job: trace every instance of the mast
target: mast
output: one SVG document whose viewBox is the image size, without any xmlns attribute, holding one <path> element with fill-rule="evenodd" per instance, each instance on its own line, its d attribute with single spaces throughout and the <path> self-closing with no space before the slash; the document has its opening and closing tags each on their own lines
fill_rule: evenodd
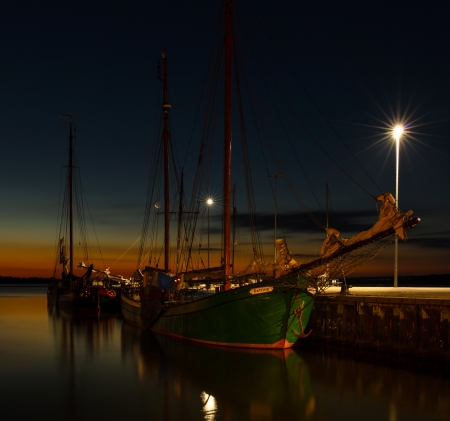
<svg viewBox="0 0 450 421">
<path fill-rule="evenodd" d="M 236 186 L 235 183 L 232 191 L 233 193 L 233 221 L 232 242 L 232 256 L 231 264 L 232 262 L 231 272 L 234 277 L 235 271 L 235 256 L 236 236 L 236 222 L 237 210 L 235 204 Z"/>
<path fill-rule="evenodd" d="M 170 139 L 169 130 L 169 113 L 171 106 L 168 102 L 168 84 L 167 61 L 165 57 L 165 48 L 162 53 L 163 73 L 163 113 L 164 127 L 163 132 L 164 154 L 164 226 L 165 234 L 164 241 L 165 245 L 164 250 L 164 271 L 169 272 L 169 245 L 170 223 L 170 214 L 169 191 L 169 137 Z"/>
<path fill-rule="evenodd" d="M 177 253 L 176 270 L 176 274 L 178 274 L 179 270 L 180 259 L 181 249 L 181 235 L 182 223 L 183 205 L 184 183 L 184 173 L 182 168 L 181 172 L 181 176 L 179 192 L 179 200 L 178 219 L 178 223 L 177 246 Z"/>
<path fill-rule="evenodd" d="M 73 146 L 72 123 L 71 116 L 69 116 L 70 120 L 69 148 L 69 214 L 70 234 L 69 253 L 70 265 L 69 280 L 72 281 L 73 271 Z"/>
<path fill-rule="evenodd" d="M 225 44 L 225 87 L 224 110 L 224 182 L 223 190 L 224 198 L 223 226 L 224 244 L 224 274 L 227 280 L 230 276 L 230 227 L 231 211 L 230 207 L 231 181 L 231 161 L 232 127 L 231 119 L 232 115 L 231 96 L 232 98 L 232 53 L 233 47 L 232 24 L 232 0 L 225 0 L 225 12 L 226 30 L 224 42 Z"/>
<path fill-rule="evenodd" d="M 73 269 L 73 145 L 72 122 L 71 115 L 60 115 L 60 118 L 65 119 L 69 119 L 70 123 L 69 144 L 69 161 L 68 166 L 69 172 L 68 176 L 69 192 L 69 280 L 72 281 Z"/>
</svg>

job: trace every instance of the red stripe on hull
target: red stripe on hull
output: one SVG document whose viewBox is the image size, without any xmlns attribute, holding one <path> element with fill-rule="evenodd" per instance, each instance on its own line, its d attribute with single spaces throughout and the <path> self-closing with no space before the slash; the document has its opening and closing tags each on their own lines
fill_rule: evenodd
<svg viewBox="0 0 450 421">
<path fill-rule="evenodd" d="M 266 349 L 287 349 L 293 347 L 294 343 L 289 343 L 286 339 L 282 339 L 274 343 L 270 344 L 258 344 L 236 343 L 229 343 L 209 341 L 189 338 L 176 334 L 157 329 L 150 328 L 151 331 L 162 335 L 169 336 L 188 341 L 193 342 L 211 345 L 218 346 L 240 348 Z"/>
</svg>

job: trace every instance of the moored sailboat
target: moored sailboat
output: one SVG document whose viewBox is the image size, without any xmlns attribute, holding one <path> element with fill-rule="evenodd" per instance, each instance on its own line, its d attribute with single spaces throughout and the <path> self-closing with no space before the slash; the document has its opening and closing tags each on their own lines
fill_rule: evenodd
<svg viewBox="0 0 450 421">
<path fill-rule="evenodd" d="M 189 220 L 184 226 L 186 258 L 184 268 L 177 261 L 176 270 L 170 270 L 169 259 L 169 234 L 168 164 L 169 138 L 166 124 L 170 107 L 165 95 L 164 100 L 164 170 L 165 190 L 164 194 L 165 236 L 164 268 L 149 264 L 140 272 L 138 300 L 122 300 L 124 317 L 129 321 L 159 333 L 201 343 L 233 347 L 281 349 L 292 347 L 302 338 L 308 335 L 307 326 L 315 295 L 328 285 L 327 280 L 348 274 L 358 266 L 374 257 L 398 235 L 402 238 L 406 238 L 405 230 L 419 222 L 419 218 L 411 219 L 412 212 L 403 213 L 396 208 L 391 195 L 384 194 L 377 197 L 382 203 L 378 222 L 370 229 L 349 239 L 340 239 L 338 230 L 323 226 L 326 237 L 319 257 L 299 265 L 292 257 L 284 240 L 275 240 L 279 255 L 273 265 L 264 265 L 255 237 L 254 254 L 250 264 L 239 276 L 234 273 L 231 238 L 231 163 L 232 115 L 231 92 L 233 68 L 233 23 L 232 0 L 225 0 L 225 35 L 224 40 L 225 76 L 223 164 L 223 177 L 222 260 L 219 268 L 196 268 L 191 255 L 193 239 L 196 234 L 196 215 L 201 194 L 198 185 L 205 183 L 203 174 L 199 169 L 196 183 L 192 194 Z M 143 264 L 145 239 L 143 235 L 139 260 L 139 265 Z M 203 142 L 200 148 L 199 168 L 205 152 Z M 151 199 L 147 207 L 148 212 L 153 208 Z M 204 285 L 203 290 L 198 290 L 198 284 Z M 166 78 L 163 91 L 167 93 Z M 163 56 L 164 67 L 168 63 Z"/>
<path fill-rule="evenodd" d="M 81 181 L 75 182 L 74 166 L 74 139 L 71 115 L 65 115 L 60 118 L 69 118 L 69 153 L 67 171 L 66 188 L 62 213 L 54 274 L 47 291 L 47 300 L 49 305 L 67 309 L 87 310 L 105 308 L 112 308 L 118 305 L 118 297 L 116 291 L 112 288 L 108 287 L 111 280 L 107 271 L 96 271 L 92 263 L 88 266 L 82 262 L 77 266 L 85 271 L 82 275 L 74 275 L 74 199 L 75 199 L 78 216 L 81 220 L 80 225 L 81 237 L 83 237 L 83 242 L 87 242 L 84 220 L 81 192 L 74 193 L 74 186 L 80 187 Z M 67 236 L 69 240 L 69 255 L 66 254 L 66 240 Z M 59 267 L 61 271 L 61 279 L 57 278 L 56 273 Z M 87 247 L 85 246 L 86 258 L 87 256 Z"/>
</svg>

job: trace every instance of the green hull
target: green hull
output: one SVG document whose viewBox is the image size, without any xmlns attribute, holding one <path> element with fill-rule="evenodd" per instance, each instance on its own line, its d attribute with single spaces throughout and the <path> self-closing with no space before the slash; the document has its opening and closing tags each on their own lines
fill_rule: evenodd
<svg viewBox="0 0 450 421">
<path fill-rule="evenodd" d="M 237 288 L 210 296 L 210 297 L 164 309 L 151 327 L 151 331 L 199 342 L 225 346 L 255 348 L 290 348 L 297 342 L 299 338 L 305 336 L 305 331 L 313 305 L 313 296 L 306 291 L 305 280 L 298 278 L 294 283 L 286 284 L 286 279 L 269 281 Z"/>
</svg>

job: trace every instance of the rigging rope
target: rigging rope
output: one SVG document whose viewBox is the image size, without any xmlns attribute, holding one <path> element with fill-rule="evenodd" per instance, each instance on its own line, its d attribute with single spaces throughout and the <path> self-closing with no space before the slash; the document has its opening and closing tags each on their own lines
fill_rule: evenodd
<svg viewBox="0 0 450 421">
<path fill-rule="evenodd" d="M 247 3 L 253 14 L 256 18 L 269 39 L 281 58 L 288 68 L 303 90 L 320 114 L 337 137 L 346 148 L 368 177 L 374 184 L 378 188 L 380 192 L 382 192 L 381 188 L 377 184 L 362 165 L 347 145 L 331 123 L 327 118 L 309 93 L 299 79 L 288 62 L 284 57 L 272 39 L 262 23 L 249 3 L 248 1 Z M 342 172 L 365 192 L 374 198 L 376 197 L 370 193 L 364 188 L 353 178 L 339 166 L 323 148 L 314 137 L 311 137 L 314 141 L 319 147 L 328 157 Z M 292 111 L 297 118 L 300 123 L 303 127 L 303 123 L 293 109 L 290 107 Z M 286 103 L 290 106 L 289 102 Z M 305 131 L 307 129 L 304 127 Z"/>
<path fill-rule="evenodd" d="M 309 179 L 299 158 L 284 124 L 279 113 L 272 95 L 271 94 L 258 62 L 255 55 L 253 48 L 250 46 L 252 45 L 249 41 L 250 49 L 255 59 L 256 64 L 270 98 L 271 102 L 286 136 L 296 159 L 300 167 L 310 189 L 320 209 L 321 207 L 312 187 Z M 248 35 L 246 30 L 244 28 L 244 33 L 248 41 Z M 258 48 L 259 55 L 262 57 L 260 50 Z M 246 28 L 249 26 L 244 24 L 243 27 Z M 266 68 L 269 70 L 266 62 L 263 63 L 266 64 Z M 257 46 L 256 41 L 252 42 Z M 283 95 L 280 89 L 278 89 L 282 95 Z M 302 206 L 306 207 L 305 205 Z"/>
<path fill-rule="evenodd" d="M 194 134 L 195 129 L 198 117 L 200 113 L 200 109 L 205 89 L 207 85 L 208 79 L 208 70 L 205 75 L 197 108 L 195 115 L 194 121 L 188 143 L 187 151 L 189 151 Z M 217 25 L 216 30 L 215 37 L 214 35 L 213 45 L 217 45 L 222 29 L 223 31 L 223 26 Z M 207 69 L 211 68 L 215 51 L 214 49 L 211 49 L 211 53 L 208 62 Z M 183 163 L 182 167 L 186 167 L 186 163 L 188 155 L 186 151 L 185 159 Z M 222 8 L 218 6 L 217 14 L 222 15 Z"/>
<path fill-rule="evenodd" d="M 255 121 L 258 120 L 259 121 L 259 125 L 255 123 L 256 129 L 258 133 L 258 137 L 261 150 L 262 153 L 265 157 L 264 149 L 262 145 L 260 133 L 258 127 L 261 127 L 266 143 L 275 162 L 277 168 L 279 172 L 283 172 L 282 169 L 282 165 L 270 140 L 264 122 L 264 120 L 259 110 L 255 96 L 254 92 L 251 87 L 251 85 L 248 81 L 246 85 L 249 97 L 253 106 L 252 111 Z M 317 225 L 321 227 L 323 226 L 314 215 L 310 212 L 308 208 L 305 204 L 300 198 L 298 194 L 286 174 L 284 178 L 291 192 L 305 212 Z M 266 165 L 267 175 L 269 172 Z"/>
</svg>

